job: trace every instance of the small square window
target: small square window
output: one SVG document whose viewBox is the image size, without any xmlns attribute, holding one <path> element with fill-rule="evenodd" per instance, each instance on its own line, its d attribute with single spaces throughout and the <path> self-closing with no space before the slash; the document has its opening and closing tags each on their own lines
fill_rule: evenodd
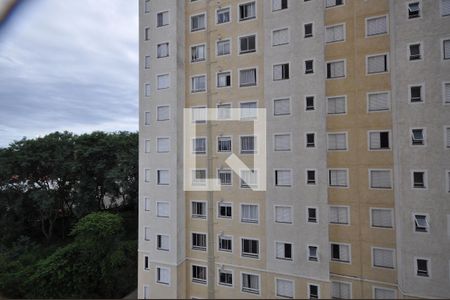
<svg viewBox="0 0 450 300">
<path fill-rule="evenodd" d="M 417 213 L 414 217 L 415 232 L 429 232 L 429 226 L 428 219 L 426 215 L 418 214 Z"/>
<path fill-rule="evenodd" d="M 229 55 L 231 51 L 231 44 L 230 40 L 222 40 L 217 42 L 217 56 L 220 56 Z"/>
<path fill-rule="evenodd" d="M 313 37 L 313 23 L 307 23 L 309 24 L 304 24 L 304 37 L 307 38 Z"/>
<path fill-rule="evenodd" d="M 308 284 L 308 289 L 309 299 L 319 299 L 319 286 L 317 285 L 312 284 Z"/>
<path fill-rule="evenodd" d="M 411 145 L 414 146 L 418 146 L 425 145 L 425 142 L 424 129 L 418 128 L 411 130 Z"/>
<path fill-rule="evenodd" d="M 191 47 L 191 62 L 195 62 L 204 61 L 205 59 L 205 50 L 206 46 L 204 45 L 199 45 Z"/>
<path fill-rule="evenodd" d="M 157 45 L 157 58 L 161 58 L 168 57 L 169 55 L 169 43 L 162 43 Z"/>
<path fill-rule="evenodd" d="M 421 50 L 421 44 L 419 43 L 415 44 L 413 44 L 409 45 L 409 60 L 411 61 L 420 60 L 422 59 Z"/>
<path fill-rule="evenodd" d="M 157 170 L 157 184 L 160 185 L 169 185 L 170 181 L 170 177 L 169 170 Z"/>
<path fill-rule="evenodd" d="M 292 244 L 290 243 L 280 242 L 276 242 L 276 257 L 277 259 L 286 260 L 292 260 Z"/>
<path fill-rule="evenodd" d="M 275 98 L 273 108 L 274 106 L 274 116 L 290 115 L 290 99 L 286 98 L 288 99 L 276 99 Z"/>
<path fill-rule="evenodd" d="M 207 212 L 206 207 L 206 202 L 194 201 L 192 203 L 192 217 L 195 218 L 199 218 L 206 219 Z"/>
<path fill-rule="evenodd" d="M 221 235 L 220 234 L 218 243 L 219 247 L 219 251 L 232 252 L 232 237 L 223 235 Z"/>
<path fill-rule="evenodd" d="M 232 183 L 232 174 L 231 170 L 220 170 L 218 171 L 218 175 L 220 182 L 220 184 L 223 186 L 230 186 Z"/>
<path fill-rule="evenodd" d="M 230 87 L 231 85 L 231 72 L 221 72 L 217 74 L 217 87 L 221 88 L 222 87 Z"/>
<path fill-rule="evenodd" d="M 202 138 L 194 138 L 193 141 L 193 153 L 196 154 L 206 154 L 206 138 L 200 137 Z"/>
<path fill-rule="evenodd" d="M 240 54 L 242 54 L 254 52 L 256 51 L 256 35 L 251 35 L 249 36 L 241 37 L 239 38 L 240 44 Z"/>
<path fill-rule="evenodd" d="M 421 11 L 420 2 L 413 2 L 408 4 L 408 17 L 409 19 L 418 18 L 421 16 Z"/>
<path fill-rule="evenodd" d="M 305 74 L 313 74 L 314 72 L 314 61 L 312 60 L 306 60 L 305 63 Z"/>
<path fill-rule="evenodd" d="M 273 67 L 273 80 L 275 81 L 280 80 L 284 80 L 289 79 L 289 64 L 287 63 L 283 64 L 275 65 Z"/>
<path fill-rule="evenodd" d="M 218 217 L 221 218 L 232 218 L 232 204 L 230 203 L 219 202 L 218 205 Z"/>
<path fill-rule="evenodd" d="M 412 174 L 413 188 L 420 189 L 425 189 L 426 187 L 426 173 L 423 171 L 413 171 Z"/>
<path fill-rule="evenodd" d="M 231 137 L 218 137 L 218 147 L 217 151 L 220 152 L 231 152 L 232 146 L 232 141 Z"/>
<path fill-rule="evenodd" d="M 410 102 L 413 103 L 417 103 L 424 102 L 422 88 L 421 84 L 416 86 L 411 86 L 410 89 Z"/>
</svg>

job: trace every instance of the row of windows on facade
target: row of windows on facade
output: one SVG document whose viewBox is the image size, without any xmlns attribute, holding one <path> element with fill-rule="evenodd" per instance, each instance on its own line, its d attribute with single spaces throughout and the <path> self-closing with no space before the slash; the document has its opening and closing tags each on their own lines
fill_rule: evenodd
<svg viewBox="0 0 450 300">
<path fill-rule="evenodd" d="M 387 16 L 383 16 L 379 17 L 368 18 L 366 21 L 366 35 L 369 36 L 387 32 Z M 255 19 L 257 18 L 256 2 L 251 2 L 247 3 L 239 4 L 238 11 L 239 21 L 243 21 Z M 201 31 L 206 29 L 206 13 L 190 16 L 190 28 L 191 32 Z M 231 7 L 226 7 L 216 9 L 216 18 L 215 23 L 219 25 L 220 24 L 231 23 Z M 420 18 L 422 15 L 422 6 L 420 1 L 408 3 L 407 13 L 408 19 Z M 157 12 L 156 27 L 161 27 L 169 25 L 170 22 L 169 11 Z M 288 0 L 272 0 L 272 11 L 278 11 L 288 9 Z M 450 16 L 450 0 L 440 0 L 440 12 L 441 16 Z M 326 7 L 332 7 L 339 6 L 344 4 L 344 0 L 326 0 Z M 304 24 L 304 37 L 312 37 L 312 29 L 313 23 Z M 146 14 L 150 12 L 150 6 L 146 2 L 145 9 Z"/>
<path fill-rule="evenodd" d="M 388 61 L 387 54 L 367 56 L 367 74 L 378 74 L 388 72 Z M 258 69 L 256 68 L 239 69 L 239 87 L 258 86 Z M 346 71 L 345 60 L 337 60 L 339 61 L 327 62 L 327 79 L 346 78 Z M 290 63 L 274 64 L 272 76 L 273 81 L 289 80 L 291 78 Z M 423 83 L 419 84 L 412 84 L 408 86 L 408 94 L 410 103 L 417 103 L 424 102 L 425 96 L 424 92 L 425 88 Z M 203 74 L 195 75 L 190 78 L 190 89 L 191 93 L 206 92 L 207 86 L 207 76 Z M 216 88 L 227 88 L 231 87 L 233 82 L 232 77 L 232 70 L 221 71 L 221 70 L 216 73 L 215 84 Z M 160 74 L 156 76 L 156 90 L 164 90 L 170 88 L 170 73 L 165 74 Z M 443 82 L 443 102 L 450 105 L 450 82 Z M 314 60 L 304 60 L 304 74 L 314 74 Z M 144 88 L 144 96 L 150 97 L 152 92 L 151 83 L 146 82 Z M 448 40 L 449 50 L 448 49 L 450 59 L 450 40 Z"/>
<path fill-rule="evenodd" d="M 241 271 L 240 291 L 244 293 L 257 294 L 261 294 L 261 279 L 259 274 L 252 272 Z M 275 281 L 275 287 L 277 296 L 285 298 L 295 298 L 294 287 L 294 281 L 288 279 L 276 278 Z M 230 267 L 221 266 L 217 271 L 217 283 L 219 286 L 230 287 L 235 287 L 234 269 Z M 202 265 L 192 264 L 190 267 L 190 271 L 191 281 L 196 284 L 207 284 L 208 277 L 207 274 L 208 270 L 206 266 Z M 156 283 L 166 285 L 170 285 L 170 269 L 162 266 L 156 266 L 155 271 Z M 307 294 L 309 299 L 320 299 L 320 285 L 313 283 L 307 283 Z M 150 290 L 148 285 L 144 285 L 144 299 L 150 299 L 149 294 Z M 148 256 L 145 256 L 144 261 L 145 266 L 144 269 L 149 270 L 149 265 Z"/>
</svg>

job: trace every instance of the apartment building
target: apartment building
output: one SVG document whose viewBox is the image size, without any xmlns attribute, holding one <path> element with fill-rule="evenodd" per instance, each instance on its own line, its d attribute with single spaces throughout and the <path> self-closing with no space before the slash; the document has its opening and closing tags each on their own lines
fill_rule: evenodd
<svg viewBox="0 0 450 300">
<path fill-rule="evenodd" d="M 139 245 L 138 298 L 449 298 L 450 294 L 450 0 L 184 0 L 139 0 L 140 66 Z M 186 189 L 186 182 L 203 186 L 210 178 L 219 178 L 220 190 Z M 254 132 L 254 120 L 261 117 L 257 109 L 265 109 L 265 134 Z M 186 136 L 186 108 L 195 121 L 196 137 Z M 232 154 L 250 169 L 236 171 L 229 164 Z M 258 169 L 254 157 L 263 152 L 265 170 Z M 192 162 L 185 149 L 196 159 L 190 170 L 185 169 L 186 161 Z M 253 190 L 264 181 L 265 189 Z"/>
</svg>

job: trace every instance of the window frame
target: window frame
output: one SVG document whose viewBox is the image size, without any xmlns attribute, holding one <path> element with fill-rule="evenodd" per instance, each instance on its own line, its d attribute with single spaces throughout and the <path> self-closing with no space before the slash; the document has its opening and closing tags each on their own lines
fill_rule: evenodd
<svg viewBox="0 0 450 300">
<path fill-rule="evenodd" d="M 248 2 L 243 2 L 238 4 L 237 7 L 237 21 L 238 23 L 245 22 L 253 20 L 256 20 L 258 16 L 258 11 L 257 2 L 255 1 L 246 1 Z M 253 3 L 255 8 L 255 15 L 256 16 L 248 18 L 250 17 L 244 18 L 246 19 L 241 18 L 240 10 L 241 6 L 247 5 Z"/>
<path fill-rule="evenodd" d="M 369 214 L 370 228 L 375 229 L 386 229 L 391 230 L 395 228 L 394 214 L 394 210 L 393 208 L 375 207 L 370 207 L 369 210 Z M 377 210 L 389 211 L 391 218 L 391 222 L 392 226 L 390 227 L 382 226 L 378 226 L 374 225 L 373 220 L 373 211 L 374 211 Z"/>
<path fill-rule="evenodd" d="M 190 23 L 189 24 L 189 31 L 190 33 L 194 33 L 199 32 L 206 31 L 208 23 L 207 14 L 205 11 L 203 12 L 196 13 L 194 14 L 189 16 Z M 203 15 L 204 17 L 204 27 L 202 28 L 196 29 L 194 31 L 192 27 L 193 23 L 193 18 L 196 17 L 200 16 Z"/>
<path fill-rule="evenodd" d="M 387 151 L 392 151 L 393 146 L 392 143 L 392 131 L 389 129 L 378 129 L 376 130 L 368 130 L 367 133 L 367 148 L 369 152 L 376 151 L 374 152 Z M 380 144 L 380 148 L 371 148 L 371 134 L 373 133 L 377 133 L 382 134 L 380 133 L 385 133 L 387 132 L 388 134 L 388 139 L 389 147 L 387 148 L 381 148 L 381 142 Z"/>
<path fill-rule="evenodd" d="M 382 36 L 389 35 L 389 25 L 390 27 L 389 20 L 389 16 L 388 14 L 385 14 L 381 15 L 376 15 L 368 17 L 365 18 L 365 38 L 369 38 L 378 37 Z M 386 32 L 369 35 L 368 32 L 368 25 L 369 21 L 374 19 L 383 18 L 381 17 L 385 17 L 386 21 Z"/>
<path fill-rule="evenodd" d="M 206 201 L 200 200 L 191 200 L 190 203 L 191 203 L 190 207 L 191 211 L 191 219 L 202 219 L 204 220 L 208 218 L 208 204 Z M 200 204 L 204 205 L 204 214 L 202 215 L 198 214 L 194 214 L 194 203 L 202 203 Z"/>
<path fill-rule="evenodd" d="M 393 169 L 375 168 L 369 168 L 368 171 L 369 190 L 392 190 L 394 189 L 393 182 Z M 390 183 L 390 187 L 373 187 L 372 184 L 372 171 L 378 171 L 382 172 L 389 171 Z"/>
<path fill-rule="evenodd" d="M 427 190 L 429 189 L 428 170 L 424 169 L 412 169 L 411 171 L 410 169 L 411 185 L 411 189 L 415 191 Z M 424 186 L 422 187 L 416 187 L 415 184 L 414 173 L 423 173 L 423 182 Z"/>
<path fill-rule="evenodd" d="M 379 53 L 366 55 L 366 60 L 365 58 L 366 64 L 366 76 L 376 75 L 380 75 L 390 73 L 390 57 L 388 52 L 384 52 L 386 53 Z M 381 57 L 379 56 L 384 56 L 385 62 L 385 70 L 380 72 L 369 72 L 369 59 L 372 58 L 377 57 Z"/>
<path fill-rule="evenodd" d="M 396 260 L 396 249 L 394 248 L 388 248 L 384 247 L 372 246 L 371 249 L 371 267 L 377 269 L 389 270 L 393 270 L 397 269 L 396 266 L 397 261 Z M 392 252 L 393 265 L 392 267 L 377 265 L 375 265 L 375 257 L 374 253 L 376 249 L 380 250 L 384 250 Z"/>
<path fill-rule="evenodd" d="M 231 23 L 232 21 L 232 19 L 231 6 L 226 6 L 224 7 L 216 8 L 215 13 L 215 25 L 219 26 L 224 24 Z M 218 21 L 219 21 L 218 15 L 219 17 L 219 11 L 225 10 L 228 9 L 229 19 L 229 21 L 227 22 L 223 22 L 219 23 Z"/>
</svg>

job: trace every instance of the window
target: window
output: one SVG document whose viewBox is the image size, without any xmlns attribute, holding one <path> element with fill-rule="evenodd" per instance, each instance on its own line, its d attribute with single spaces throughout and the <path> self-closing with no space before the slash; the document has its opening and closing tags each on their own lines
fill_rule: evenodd
<svg viewBox="0 0 450 300">
<path fill-rule="evenodd" d="M 256 2 L 249 2 L 251 3 L 240 4 L 239 7 L 239 20 L 242 21 L 249 20 L 255 18 L 256 18 Z"/>
<path fill-rule="evenodd" d="M 316 97 L 312 96 L 306 96 L 305 99 L 305 109 L 306 111 L 310 111 L 315 110 L 314 99 Z"/>
<path fill-rule="evenodd" d="M 423 189 L 427 188 L 426 177 L 426 172 L 424 171 L 413 171 L 412 174 L 412 187 L 418 189 Z"/>
<path fill-rule="evenodd" d="M 349 224 L 349 207 L 335 206 L 330 206 L 330 212 L 329 210 L 330 218 L 330 223 L 333 224 Z"/>
<path fill-rule="evenodd" d="M 144 143 L 144 151 L 145 153 L 149 153 L 151 152 L 150 148 L 151 150 L 151 141 L 149 140 L 145 140 Z"/>
<path fill-rule="evenodd" d="M 255 141 L 256 137 L 254 136 L 242 136 L 240 137 L 240 141 L 241 151 L 240 149 L 241 154 L 251 154 L 255 153 Z"/>
<path fill-rule="evenodd" d="M 276 11 L 286 9 L 288 8 L 288 0 L 272 0 L 272 11 Z"/>
<path fill-rule="evenodd" d="M 313 37 L 313 23 L 306 23 L 308 24 L 304 24 L 304 38 L 308 38 Z"/>
<path fill-rule="evenodd" d="M 409 19 L 418 18 L 421 16 L 421 11 L 420 2 L 413 2 L 408 4 L 408 17 Z"/>
<path fill-rule="evenodd" d="M 230 119 L 231 117 L 231 104 L 220 104 L 218 105 L 217 106 L 217 118 L 220 119 Z"/>
<path fill-rule="evenodd" d="M 388 67 L 387 54 L 386 54 L 381 55 L 369 56 L 367 58 L 367 73 L 370 74 L 383 73 L 388 71 Z"/>
<path fill-rule="evenodd" d="M 347 179 L 348 172 L 347 170 L 337 169 L 331 169 L 333 170 L 329 170 L 329 186 L 332 187 L 348 187 L 348 177 Z"/>
<path fill-rule="evenodd" d="M 328 136 L 328 150 L 334 151 L 335 150 L 347 150 L 347 134 L 345 133 L 329 133 Z"/>
<path fill-rule="evenodd" d="M 242 102 L 244 103 L 240 103 L 240 118 L 243 119 L 256 119 L 257 115 L 257 103 L 255 102 Z"/>
<path fill-rule="evenodd" d="M 193 282 L 202 284 L 206 284 L 207 280 L 207 268 L 203 266 L 193 265 L 192 266 L 192 280 Z"/>
<path fill-rule="evenodd" d="M 448 39 L 443 41 L 443 59 L 446 60 L 450 59 L 450 39 Z"/>
<path fill-rule="evenodd" d="M 390 189 L 392 188 L 391 177 L 391 171 L 389 170 L 369 170 L 370 176 L 370 188 L 383 189 Z"/>
<path fill-rule="evenodd" d="M 145 169 L 144 172 L 144 180 L 146 183 L 150 182 L 151 172 L 150 174 L 150 169 Z"/>
<path fill-rule="evenodd" d="M 450 0 L 441 0 L 441 16 L 449 16 L 450 14 Z"/>
<path fill-rule="evenodd" d="M 282 187 L 290 187 L 292 183 L 292 175 L 290 170 L 275 170 L 275 186 Z"/>
<path fill-rule="evenodd" d="M 199 75 L 201 76 L 196 76 L 192 77 L 192 82 L 191 93 L 200 92 L 206 91 L 206 76 L 204 75 Z"/>
<path fill-rule="evenodd" d="M 204 169 L 195 169 L 197 170 L 193 170 L 193 180 L 192 184 L 195 186 L 204 186 L 206 183 L 206 170 Z"/>
<path fill-rule="evenodd" d="M 240 46 L 239 50 L 239 54 L 242 54 L 254 52 L 256 51 L 256 35 L 250 35 L 248 36 L 244 36 L 239 38 L 239 46 Z"/>
<path fill-rule="evenodd" d="M 217 87 L 230 87 L 231 85 L 231 72 L 221 72 L 217 74 Z"/>
<path fill-rule="evenodd" d="M 279 279 L 277 277 L 276 282 L 276 295 L 279 297 L 289 298 L 293 298 L 294 296 L 294 287 L 293 282 L 289 280 Z"/>
<path fill-rule="evenodd" d="M 240 254 L 244 257 L 257 258 L 259 257 L 259 242 L 258 240 L 248 239 L 242 238 L 241 241 L 242 249 L 242 253 Z"/>
<path fill-rule="evenodd" d="M 290 151 L 291 149 L 291 135 L 289 134 L 278 134 L 274 135 L 274 150 L 277 151 Z"/>
<path fill-rule="evenodd" d="M 430 276 L 429 271 L 429 260 L 427 259 L 416 259 L 416 275 L 422 277 L 428 277 Z"/>
<path fill-rule="evenodd" d="M 257 81 L 256 73 L 256 69 L 254 68 L 252 69 L 240 70 L 240 87 L 251 86 L 255 86 Z"/>
<path fill-rule="evenodd" d="M 337 299 L 351 299 L 351 284 L 346 282 L 334 282 L 333 280 L 331 288 L 331 297 Z"/>
<path fill-rule="evenodd" d="M 144 31 L 145 36 L 145 40 L 147 41 L 150 40 L 150 28 L 145 28 L 145 33 Z"/>
<path fill-rule="evenodd" d="M 425 145 L 425 138 L 424 129 L 422 128 L 414 128 L 416 129 L 411 129 L 411 144 L 412 146 L 416 146 Z"/>
<path fill-rule="evenodd" d="M 151 95 L 151 86 L 148 82 L 147 84 L 146 82 L 145 87 L 144 93 L 146 97 L 150 97 Z"/>
<path fill-rule="evenodd" d="M 333 97 L 328 97 L 327 100 L 327 113 L 331 115 L 332 114 L 345 114 L 346 112 L 346 97 L 344 96 L 337 96 Z"/>
<path fill-rule="evenodd" d="M 278 80 L 282 80 L 289 79 L 289 64 L 287 63 L 283 64 L 273 65 L 273 79 L 274 81 Z"/>
<path fill-rule="evenodd" d="M 389 94 L 388 92 L 381 92 L 377 93 L 372 93 L 368 94 L 368 111 L 370 112 L 385 111 L 390 109 L 390 105 Z"/>
<path fill-rule="evenodd" d="M 231 41 L 229 40 L 222 40 L 217 42 L 217 56 L 229 55 L 231 50 Z"/>
<path fill-rule="evenodd" d="M 169 185 L 170 179 L 169 170 L 157 170 L 157 184 L 160 185 Z"/>
<path fill-rule="evenodd" d="M 274 102 L 274 114 L 275 116 L 288 115 L 290 114 L 290 99 L 275 99 Z"/>
<path fill-rule="evenodd" d="M 410 86 L 410 101 L 411 103 L 415 103 L 424 102 L 423 96 L 423 92 L 422 85 L 413 85 L 415 86 Z"/>
<path fill-rule="evenodd" d="M 149 258 L 148 256 L 144 256 L 144 270 L 149 270 Z"/>
<path fill-rule="evenodd" d="M 411 44 L 408 46 L 409 54 L 409 60 L 412 61 L 416 60 L 420 60 L 422 59 L 421 50 L 421 44 L 419 43 L 415 43 L 417 44 Z"/>
<path fill-rule="evenodd" d="M 391 209 L 376 208 L 372 208 L 371 211 L 371 226 L 373 227 L 388 228 L 393 228 L 393 224 L 392 211 Z"/>
<path fill-rule="evenodd" d="M 450 83 L 447 82 L 443 84 L 443 91 L 444 95 L 443 96 L 444 100 L 444 104 L 450 104 Z"/>
<path fill-rule="evenodd" d="M 204 45 L 199 45 L 191 47 L 191 62 L 195 62 L 204 61 L 205 59 L 205 50 L 206 46 Z"/>
<path fill-rule="evenodd" d="M 145 56 L 145 69 L 150 69 L 151 63 L 151 57 L 149 56 Z"/>
<path fill-rule="evenodd" d="M 306 133 L 306 147 L 309 148 L 314 148 L 315 146 L 315 133 Z"/>
<path fill-rule="evenodd" d="M 192 233 L 192 249 L 197 250 L 206 251 L 206 244 L 207 246 L 206 239 L 206 234 L 200 233 Z"/>
<path fill-rule="evenodd" d="M 252 274 L 242 273 L 242 292 L 245 292 L 255 294 L 259 294 L 259 275 L 256 275 Z"/>
<path fill-rule="evenodd" d="M 157 109 L 157 119 L 158 121 L 162 121 L 169 120 L 170 110 L 169 106 L 158 106 Z"/>
<path fill-rule="evenodd" d="M 143 288 L 143 299 L 150 299 L 150 289 L 148 285 L 144 285 Z"/>
<path fill-rule="evenodd" d="M 327 8 L 337 6 L 343 5 L 344 4 L 344 0 L 326 0 L 326 6 Z"/>
<path fill-rule="evenodd" d="M 217 10 L 217 24 L 222 24 L 230 22 L 230 8 L 225 8 Z"/>
<path fill-rule="evenodd" d="M 307 219 L 309 223 L 318 223 L 318 221 L 317 208 L 308 207 L 307 210 Z"/>
<path fill-rule="evenodd" d="M 206 209 L 206 202 L 193 201 L 192 204 L 192 217 L 195 218 L 200 218 L 205 219 L 206 217 L 207 212 Z"/>
<path fill-rule="evenodd" d="M 160 153 L 166 153 L 170 151 L 170 139 L 168 138 L 157 138 L 157 152 Z"/>
<path fill-rule="evenodd" d="M 157 13 L 157 27 L 161 27 L 169 24 L 169 12 L 167 11 L 163 11 L 165 12 L 161 12 Z"/>
<path fill-rule="evenodd" d="M 311 185 L 315 185 L 316 183 L 316 171 L 314 170 L 306 170 L 306 184 Z"/>
<path fill-rule="evenodd" d="M 150 236 L 151 234 L 150 227 L 144 227 L 144 240 L 146 241 L 150 241 Z"/>
<path fill-rule="evenodd" d="M 217 151 L 220 152 L 231 152 L 232 146 L 232 142 L 231 137 L 218 137 L 218 147 Z"/>
<path fill-rule="evenodd" d="M 392 269 L 394 268 L 394 250 L 392 249 L 376 248 L 372 248 L 372 265 L 375 267 L 389 268 Z"/>
<path fill-rule="evenodd" d="M 281 223 L 292 224 L 292 208 L 287 206 L 275 206 L 275 222 L 277 223 Z"/>
<path fill-rule="evenodd" d="M 206 15 L 204 14 L 199 14 L 201 15 L 191 16 L 191 32 L 193 32 L 205 29 L 206 25 L 205 18 L 206 20 Z"/>
<path fill-rule="evenodd" d="M 313 74 L 314 72 L 314 66 L 313 68 L 314 61 L 312 60 L 305 60 L 304 65 L 305 63 L 305 74 Z"/>
<path fill-rule="evenodd" d="M 232 252 L 232 237 L 228 236 L 220 235 L 219 238 L 219 243 L 218 241 L 219 249 L 220 251 L 231 252 Z"/>
<path fill-rule="evenodd" d="M 276 242 L 276 257 L 277 259 L 288 260 L 292 260 L 292 244 L 290 243 L 280 242 Z"/>
<path fill-rule="evenodd" d="M 241 222 L 246 223 L 258 223 L 258 207 L 257 205 L 245 204 L 241 204 Z"/>
<path fill-rule="evenodd" d="M 218 205 L 218 217 L 221 218 L 232 218 L 232 205 L 231 203 L 227 203 L 219 202 Z"/>
<path fill-rule="evenodd" d="M 289 30 L 286 28 L 282 29 L 274 30 L 272 33 L 272 46 L 276 46 L 288 44 L 289 42 Z"/>
<path fill-rule="evenodd" d="M 314 284 L 308 284 L 308 298 L 311 299 L 319 299 L 320 294 L 319 290 L 319 286 Z"/>
<path fill-rule="evenodd" d="M 169 203 L 167 202 L 157 202 L 156 208 L 157 212 L 157 217 L 168 218 L 169 216 Z"/>
<path fill-rule="evenodd" d="M 169 55 L 169 43 L 162 43 L 157 45 L 157 58 L 161 58 L 168 57 Z"/>
<path fill-rule="evenodd" d="M 450 125 L 449 127 L 445 127 L 444 129 L 445 139 L 444 137 L 445 142 L 445 146 L 446 148 L 450 148 Z"/>
<path fill-rule="evenodd" d="M 157 248 L 158 250 L 169 251 L 169 236 L 165 235 L 157 235 Z"/>
<path fill-rule="evenodd" d="M 157 76 L 157 90 L 166 89 L 170 87 L 170 79 L 169 74 L 162 74 Z"/>
<path fill-rule="evenodd" d="M 220 180 L 220 184 L 223 186 L 228 186 L 232 185 L 232 174 L 231 170 L 218 170 L 218 176 Z"/>
<path fill-rule="evenodd" d="M 380 17 L 376 17 L 367 19 L 366 22 L 366 35 L 369 36 L 373 36 L 387 33 L 387 16 L 382 16 Z"/>
<path fill-rule="evenodd" d="M 332 261 L 345 262 L 349 263 L 350 261 L 350 247 L 349 245 L 333 243 L 331 245 L 331 259 Z"/>
<path fill-rule="evenodd" d="M 446 177 L 447 183 L 447 192 L 450 193 L 450 171 L 446 171 L 446 175 L 447 179 Z M 449 230 L 449 236 L 450 234 L 450 228 Z M 450 221 L 449 222 L 450 224 Z"/>
<path fill-rule="evenodd" d="M 206 107 L 202 106 L 197 106 L 199 107 L 193 107 L 191 108 L 192 114 L 192 121 L 195 123 L 206 123 L 207 115 L 207 111 Z"/>
<path fill-rule="evenodd" d="M 390 144 L 389 131 L 382 131 L 378 132 L 369 132 L 369 149 L 372 150 L 379 150 L 390 149 Z"/>
<path fill-rule="evenodd" d="M 320 260 L 318 258 L 318 248 L 317 246 L 313 246 L 309 245 L 308 248 L 308 261 L 318 262 L 316 261 Z"/>
<path fill-rule="evenodd" d="M 224 269 L 219 269 L 219 283 L 220 285 L 229 286 L 233 286 L 233 275 L 231 271 L 223 270 Z"/>
<path fill-rule="evenodd" d="M 329 43 L 344 41 L 345 37 L 345 29 L 344 24 L 338 24 L 340 25 L 335 25 L 326 27 L 326 34 L 325 32 L 326 38 L 326 42 Z"/>
<path fill-rule="evenodd" d="M 414 216 L 415 232 L 429 232 L 429 225 L 427 215 L 421 214 L 415 214 Z"/>
<path fill-rule="evenodd" d="M 257 171 L 255 170 L 241 170 L 240 175 L 241 178 L 240 183 L 240 187 L 243 188 L 248 188 L 253 187 L 251 188 L 257 187 L 258 178 L 257 177 Z"/>
<path fill-rule="evenodd" d="M 169 284 L 170 282 L 170 270 L 166 268 L 158 267 L 157 268 L 157 274 L 156 279 L 157 277 L 157 283 L 165 284 Z"/>
<path fill-rule="evenodd" d="M 146 211 L 150 211 L 150 199 L 147 197 L 145 197 L 144 200 L 144 210 Z"/>
<path fill-rule="evenodd" d="M 374 299 L 394 299 L 398 298 L 396 296 L 395 290 L 382 288 L 378 287 L 374 287 L 373 294 Z"/>
<path fill-rule="evenodd" d="M 198 154 L 206 154 L 206 138 L 202 138 L 204 137 L 200 138 L 194 138 L 193 141 L 193 153 Z"/>
<path fill-rule="evenodd" d="M 149 13 L 150 11 L 151 6 L 151 2 L 150 0 L 146 0 L 145 3 L 144 11 L 145 13 Z"/>
<path fill-rule="evenodd" d="M 327 79 L 332 79 L 345 77 L 345 61 L 337 61 L 335 62 L 328 62 L 327 65 Z"/>
</svg>

